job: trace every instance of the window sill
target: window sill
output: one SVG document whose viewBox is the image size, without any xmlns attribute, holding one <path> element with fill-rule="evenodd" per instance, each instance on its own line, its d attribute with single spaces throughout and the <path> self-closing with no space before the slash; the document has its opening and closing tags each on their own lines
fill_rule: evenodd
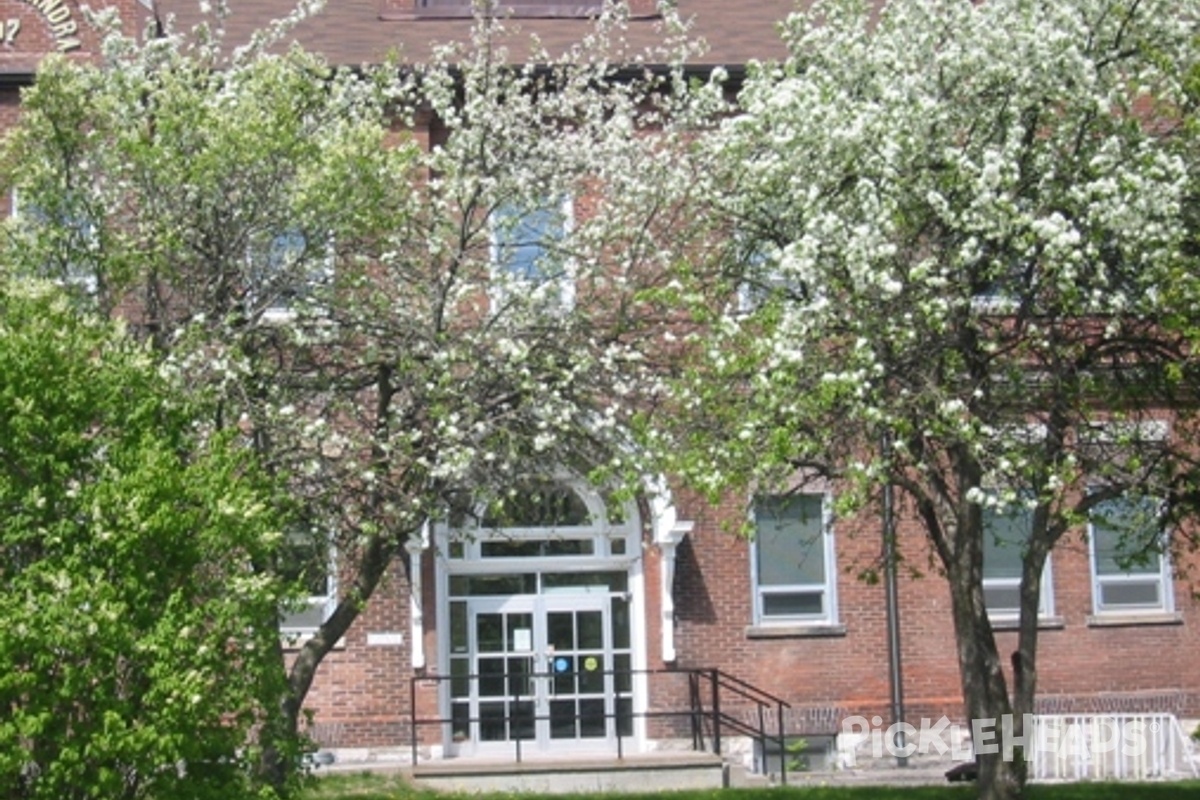
<svg viewBox="0 0 1200 800">
<path fill-rule="evenodd" d="M 1183 623 L 1183 615 L 1179 612 L 1109 612 L 1100 614 L 1090 615 L 1086 618 L 1087 627 L 1118 627 L 1164 625 L 1179 625 Z"/>
<path fill-rule="evenodd" d="M 991 625 L 994 631 L 1015 631 L 1019 629 L 1020 621 L 1017 617 L 1002 617 L 990 619 Z M 1060 616 L 1039 616 L 1037 626 L 1038 630 L 1056 630 L 1065 628 L 1065 619 Z"/>
<path fill-rule="evenodd" d="M 746 626 L 745 633 L 748 639 L 802 638 L 821 638 L 844 637 L 847 631 L 845 624 L 823 623 L 811 624 L 775 624 Z"/>
</svg>

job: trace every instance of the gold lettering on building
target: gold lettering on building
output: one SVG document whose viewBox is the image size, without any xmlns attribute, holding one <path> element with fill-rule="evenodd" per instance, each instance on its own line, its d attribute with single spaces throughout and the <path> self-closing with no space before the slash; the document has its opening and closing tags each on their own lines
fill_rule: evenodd
<svg viewBox="0 0 1200 800">
<path fill-rule="evenodd" d="M 82 44 L 77 36 L 79 29 L 73 17 L 71 8 L 62 0 L 23 0 L 41 14 L 47 22 L 57 50 L 61 52 L 67 52 L 81 48 Z M 5 44 L 12 44 L 20 25 L 17 21 L 16 28 L 10 31 L 6 24 L 3 30 Z"/>
</svg>

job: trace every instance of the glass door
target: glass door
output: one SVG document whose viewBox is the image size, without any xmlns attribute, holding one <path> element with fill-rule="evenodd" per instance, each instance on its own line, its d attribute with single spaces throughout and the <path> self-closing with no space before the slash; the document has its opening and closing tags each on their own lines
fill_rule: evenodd
<svg viewBox="0 0 1200 800">
<path fill-rule="evenodd" d="M 456 743 L 474 743 L 473 750 L 488 749 L 489 744 L 534 739 L 537 700 L 535 674 L 541 667 L 534 626 L 536 598 L 532 597 L 474 599 L 467 607 L 467 638 L 469 658 L 457 658 L 452 665 L 452 726 Z"/>
<path fill-rule="evenodd" d="M 558 750 L 574 744 L 573 749 L 597 749 L 615 746 L 616 731 L 629 736 L 630 680 L 628 674 L 612 675 L 613 669 L 628 670 L 628 616 L 623 598 L 613 601 L 621 606 L 614 615 L 610 596 L 603 594 L 555 594 L 471 599 L 451 611 L 454 638 L 464 643 L 451 660 L 451 716 L 452 744 L 459 755 L 511 754 L 514 740 L 521 740 L 524 752 Z"/>
<path fill-rule="evenodd" d="M 545 688 L 543 724 L 539 737 L 548 745 L 551 740 L 557 745 L 566 740 L 588 741 L 592 743 L 613 739 L 612 647 L 607 596 L 550 596 L 543 598 L 546 638 L 547 677 L 543 681 Z"/>
</svg>

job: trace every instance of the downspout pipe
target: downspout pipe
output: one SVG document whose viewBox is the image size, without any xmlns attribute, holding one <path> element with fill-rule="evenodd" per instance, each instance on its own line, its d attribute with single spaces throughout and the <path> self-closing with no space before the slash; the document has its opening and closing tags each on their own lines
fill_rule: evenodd
<svg viewBox="0 0 1200 800">
<path fill-rule="evenodd" d="M 898 768 L 908 766 L 907 748 L 905 729 L 905 718 L 897 573 L 897 559 L 894 501 L 894 488 L 890 480 L 883 487 L 882 527 L 889 665 L 889 679 L 891 695 L 891 715 L 894 726 L 894 744 Z M 885 464 L 890 460 L 891 446 L 889 435 L 885 433 L 881 438 L 881 455 Z"/>
</svg>

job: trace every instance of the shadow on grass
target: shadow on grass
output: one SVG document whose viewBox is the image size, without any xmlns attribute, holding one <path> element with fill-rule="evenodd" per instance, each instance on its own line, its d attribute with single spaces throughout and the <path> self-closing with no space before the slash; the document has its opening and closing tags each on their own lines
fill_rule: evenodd
<svg viewBox="0 0 1200 800">
<path fill-rule="evenodd" d="M 973 785 L 914 787 L 861 786 L 857 787 L 779 787 L 764 789 L 724 789 L 705 791 L 615 794 L 587 793 L 554 796 L 537 794 L 454 795 L 413 788 L 403 777 L 363 773 L 330 775 L 317 779 L 303 796 L 303 800 L 464 800 L 517 800 L 522 797 L 531 800 L 681 800 L 765 800 L 764 794 L 772 800 L 968 800 L 976 795 Z M 1027 793 L 1028 800 L 1200 800 L 1200 781 L 1171 783 L 1086 783 L 1031 786 Z"/>
<path fill-rule="evenodd" d="M 417 789 L 411 786 L 403 776 L 363 772 L 361 773 L 341 773 L 320 775 L 313 780 L 301 796 L 302 800 L 403 800 L 407 798 L 426 798 L 430 800 L 444 796 L 431 791 Z"/>
</svg>

